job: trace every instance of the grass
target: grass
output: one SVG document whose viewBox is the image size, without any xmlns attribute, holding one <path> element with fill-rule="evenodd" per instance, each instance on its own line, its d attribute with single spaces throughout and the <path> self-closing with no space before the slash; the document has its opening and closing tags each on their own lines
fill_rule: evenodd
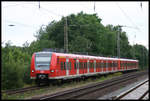
<svg viewBox="0 0 150 101">
<path fill-rule="evenodd" d="M 49 88 L 42 88 L 39 90 L 35 90 L 23 93 L 24 94 L 18 94 L 12 95 L 2 94 L 2 99 L 9 99 L 7 100 L 12 99 L 12 100 L 17 99 L 24 99 L 29 98 L 36 95 L 40 95 L 44 94 L 53 93 L 60 91 L 69 89 L 83 86 L 87 85 L 92 83 L 101 82 L 105 80 L 111 79 L 111 78 L 122 75 L 122 73 L 120 72 L 115 73 L 106 75 L 104 75 L 100 76 L 102 77 L 96 77 L 95 79 L 91 78 L 86 79 L 85 81 L 81 80 L 82 81 L 78 82 L 73 81 L 69 83 L 65 83 L 60 86 L 56 85 L 54 85 L 52 86 L 51 84 Z M 25 85 L 25 87 L 29 86 L 31 85 Z"/>
</svg>

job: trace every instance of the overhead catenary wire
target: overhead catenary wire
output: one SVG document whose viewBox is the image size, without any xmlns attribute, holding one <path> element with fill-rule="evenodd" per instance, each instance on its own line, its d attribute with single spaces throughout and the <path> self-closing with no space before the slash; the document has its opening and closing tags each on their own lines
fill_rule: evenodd
<svg viewBox="0 0 150 101">
<path fill-rule="evenodd" d="M 134 25 L 136 29 L 139 29 L 137 30 L 141 31 L 137 26 L 131 19 L 125 12 L 119 5 L 117 2 L 116 4 L 125 16 L 129 21 L 130 23 L 131 21 L 132 25 Z"/>
</svg>

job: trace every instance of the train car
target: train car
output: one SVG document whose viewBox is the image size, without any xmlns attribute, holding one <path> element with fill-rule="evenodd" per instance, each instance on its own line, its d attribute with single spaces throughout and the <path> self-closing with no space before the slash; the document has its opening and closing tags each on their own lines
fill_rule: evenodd
<svg viewBox="0 0 150 101">
<path fill-rule="evenodd" d="M 52 80 L 60 79 L 62 80 L 76 78 L 85 77 L 94 75 L 99 74 L 109 73 L 121 71 L 137 70 L 138 68 L 138 60 L 127 59 L 117 58 L 113 58 L 94 56 L 85 55 L 69 54 L 65 53 L 47 52 L 37 52 L 32 55 L 31 66 L 31 71 L 30 75 L 31 79 L 35 79 L 38 83 L 45 81 Z"/>
</svg>

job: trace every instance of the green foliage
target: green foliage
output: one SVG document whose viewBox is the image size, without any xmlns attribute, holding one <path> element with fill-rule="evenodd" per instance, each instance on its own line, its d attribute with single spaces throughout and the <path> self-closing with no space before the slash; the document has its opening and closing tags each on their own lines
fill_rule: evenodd
<svg viewBox="0 0 150 101">
<path fill-rule="evenodd" d="M 12 46 L 8 43 L 6 43 L 6 47 L 4 48 L 2 48 L 2 89 L 12 89 L 19 88 L 24 86 L 24 83 L 30 83 L 26 80 L 27 79 L 29 80 L 30 80 L 29 75 L 30 71 L 29 73 L 30 68 L 29 68 L 31 57 L 32 56 L 28 55 L 28 52 L 24 50 L 20 47 Z M 28 66 L 28 68 L 25 67 Z M 28 76 L 26 74 L 27 72 Z M 26 78 L 26 79 L 22 79 L 25 78 Z"/>
</svg>

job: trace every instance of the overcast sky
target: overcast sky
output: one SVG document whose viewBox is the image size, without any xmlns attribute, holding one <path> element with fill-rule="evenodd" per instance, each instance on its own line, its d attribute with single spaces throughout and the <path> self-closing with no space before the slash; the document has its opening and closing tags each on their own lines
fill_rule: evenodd
<svg viewBox="0 0 150 101">
<path fill-rule="evenodd" d="M 120 25 L 129 26 L 121 28 L 126 32 L 129 39 L 130 45 L 137 44 L 135 43 L 141 44 L 149 48 L 148 42 L 149 40 L 148 25 L 149 27 L 148 11 L 149 11 L 148 7 L 148 2 L 142 2 L 142 7 L 141 5 L 141 1 L 135 2 L 137 1 L 131 2 L 114 2 L 100 2 L 96 1 L 95 4 L 95 13 L 94 10 L 94 2 L 47 2 L 49 1 L 42 2 L 41 0 L 40 5 L 40 9 L 39 6 L 39 2 L 2 2 L 2 19 L 1 17 L 2 25 L 2 42 L 4 43 L 8 41 L 9 40 L 11 40 L 12 44 L 13 45 L 20 46 L 27 41 L 27 42 L 31 43 L 32 41 L 37 39 L 34 36 L 39 29 L 40 25 L 46 25 L 52 21 L 53 20 L 59 21 L 62 17 L 62 16 L 66 16 L 72 14 L 72 13 L 76 14 L 82 11 L 89 14 L 97 13 L 100 19 L 101 17 L 102 21 L 102 24 L 106 26 L 108 24 L 116 25 Z M 16 25 L 14 26 L 8 26 L 10 25 Z"/>
</svg>

